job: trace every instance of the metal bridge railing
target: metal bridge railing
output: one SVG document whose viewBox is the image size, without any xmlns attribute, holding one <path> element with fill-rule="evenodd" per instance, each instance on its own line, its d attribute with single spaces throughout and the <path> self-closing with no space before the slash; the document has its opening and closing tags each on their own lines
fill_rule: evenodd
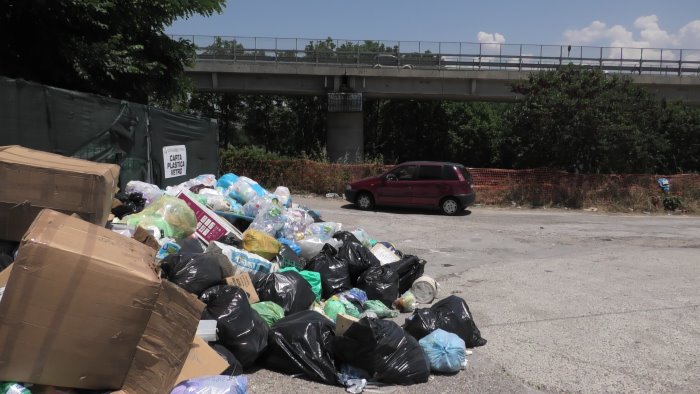
<svg viewBox="0 0 700 394">
<path fill-rule="evenodd" d="M 528 71 L 557 68 L 569 64 L 592 67 L 612 73 L 700 76 L 700 49 L 630 48 L 557 45 L 506 44 L 488 43 L 403 41 L 377 41 L 289 38 L 206 36 L 175 36 L 171 38 L 190 41 L 196 48 L 196 60 L 228 60 L 238 62 L 275 62 L 308 63 L 348 67 L 407 68 L 450 70 L 483 70 Z"/>
</svg>

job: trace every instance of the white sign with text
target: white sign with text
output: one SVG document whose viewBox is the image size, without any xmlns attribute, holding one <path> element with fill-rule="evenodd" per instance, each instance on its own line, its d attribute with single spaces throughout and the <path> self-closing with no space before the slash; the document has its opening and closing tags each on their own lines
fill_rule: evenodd
<svg viewBox="0 0 700 394">
<path fill-rule="evenodd" d="M 163 147 L 164 169 L 165 174 L 164 175 L 166 179 L 175 177 L 184 176 L 186 175 L 187 161 L 187 153 L 185 145 L 177 145 L 175 146 L 167 146 Z"/>
</svg>

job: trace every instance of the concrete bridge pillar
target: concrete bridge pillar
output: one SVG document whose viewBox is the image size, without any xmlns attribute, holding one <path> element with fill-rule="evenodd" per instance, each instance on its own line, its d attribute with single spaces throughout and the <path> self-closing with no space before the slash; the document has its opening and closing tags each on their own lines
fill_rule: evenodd
<svg viewBox="0 0 700 394">
<path fill-rule="evenodd" d="M 362 161 L 364 154 L 364 133 L 363 126 L 362 97 L 362 93 L 328 93 L 327 136 L 327 150 L 329 157 L 332 162 L 343 162 L 354 163 Z"/>
</svg>

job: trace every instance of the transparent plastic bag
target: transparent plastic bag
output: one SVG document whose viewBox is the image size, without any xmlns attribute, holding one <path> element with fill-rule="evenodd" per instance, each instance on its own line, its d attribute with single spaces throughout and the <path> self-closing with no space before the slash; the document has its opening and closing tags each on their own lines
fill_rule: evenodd
<svg viewBox="0 0 700 394">
<path fill-rule="evenodd" d="M 250 217 L 256 217 L 264 206 L 272 202 L 272 198 L 265 196 L 266 197 L 256 196 L 255 197 L 243 205 L 243 212 L 245 216 Z"/>
<path fill-rule="evenodd" d="M 270 203 L 266 204 L 262 207 L 249 228 L 265 232 L 275 238 L 277 238 L 277 233 L 283 228 L 286 221 L 286 209 L 280 206 L 277 200 L 272 200 Z"/>
<path fill-rule="evenodd" d="M 239 177 L 235 174 L 231 173 L 227 173 L 227 174 L 222 175 L 216 183 L 216 187 L 219 188 L 226 190 L 230 188 L 238 179 Z"/>
<path fill-rule="evenodd" d="M 217 376 L 201 377 L 187 380 L 177 385 L 171 392 L 171 394 L 248 394 L 248 380 L 245 375 L 233 376 L 215 375 Z"/>
<path fill-rule="evenodd" d="M 340 231 L 342 227 L 342 223 L 328 222 L 320 222 L 311 224 L 306 228 L 305 234 L 305 238 L 310 237 L 317 238 L 325 241 L 331 238 L 336 232 Z"/>
<path fill-rule="evenodd" d="M 305 232 L 308 226 L 314 223 L 313 217 L 305 210 L 298 208 L 289 208 L 286 213 L 284 225 L 280 233 L 280 237 L 293 241 L 303 239 L 305 236 Z"/>
<path fill-rule="evenodd" d="M 439 329 L 438 329 L 419 340 L 419 343 L 423 349 L 430 363 L 431 370 L 435 372 L 450 373 L 458 372 L 462 369 L 462 365 L 466 362 L 466 348 L 465 343 L 458 335 Z"/>
<path fill-rule="evenodd" d="M 126 194 L 140 193 L 146 201 L 146 207 L 152 203 L 156 200 L 163 195 L 163 191 L 159 187 L 155 185 L 139 181 L 131 181 L 126 184 L 125 190 Z"/>
<path fill-rule="evenodd" d="M 291 202 L 291 194 L 288 188 L 284 186 L 279 186 L 274 190 L 274 195 L 278 197 L 280 201 L 281 204 L 286 207 L 289 207 Z"/>
<path fill-rule="evenodd" d="M 194 233 L 197 225 L 197 220 L 194 213 L 187 205 L 184 201 L 176 197 L 168 196 L 162 196 L 156 200 L 139 213 L 124 217 L 123 220 L 129 227 L 134 229 L 138 226 L 146 228 L 154 226 L 161 230 L 163 236 L 176 239 L 184 238 Z"/>
</svg>

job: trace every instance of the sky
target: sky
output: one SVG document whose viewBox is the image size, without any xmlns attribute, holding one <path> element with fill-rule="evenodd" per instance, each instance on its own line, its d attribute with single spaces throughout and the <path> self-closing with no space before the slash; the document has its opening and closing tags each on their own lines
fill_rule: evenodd
<svg viewBox="0 0 700 394">
<path fill-rule="evenodd" d="M 390 41 L 416 41 L 603 46 L 645 48 L 671 48 L 700 49 L 700 0 L 555 0 L 500 0 L 494 1 L 420 0 L 296 0 L 228 0 L 224 12 L 210 17 L 197 16 L 177 21 L 165 31 L 170 34 L 183 35 L 296 38 L 319 39 L 329 37 L 336 39 Z"/>
</svg>

